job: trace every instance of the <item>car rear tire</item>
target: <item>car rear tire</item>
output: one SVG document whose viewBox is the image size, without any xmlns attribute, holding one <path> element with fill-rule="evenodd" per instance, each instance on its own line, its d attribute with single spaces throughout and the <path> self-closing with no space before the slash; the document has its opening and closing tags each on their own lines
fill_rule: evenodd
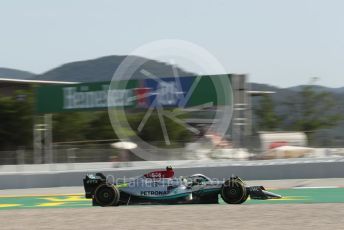
<svg viewBox="0 0 344 230">
<path fill-rule="evenodd" d="M 96 188 L 94 198 L 97 204 L 104 207 L 107 206 L 114 206 L 118 205 L 120 196 L 120 193 L 118 189 L 113 185 L 105 184 L 101 184 Z"/>
<path fill-rule="evenodd" d="M 235 178 L 225 181 L 225 182 L 222 187 L 221 192 L 221 196 L 224 201 L 229 204 L 240 204 L 246 201 L 248 197 L 247 190 L 246 192 L 246 187 L 244 184 L 240 179 Z"/>
</svg>

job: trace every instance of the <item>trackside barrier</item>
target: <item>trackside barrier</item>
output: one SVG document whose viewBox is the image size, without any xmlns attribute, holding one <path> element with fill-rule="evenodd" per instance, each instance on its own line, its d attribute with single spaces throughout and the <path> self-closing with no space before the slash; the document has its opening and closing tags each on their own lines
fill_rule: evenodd
<svg viewBox="0 0 344 230">
<path fill-rule="evenodd" d="M 162 165 L 175 165 L 175 176 L 183 176 L 197 173 L 201 173 L 213 178 L 221 180 L 235 174 L 246 180 L 266 180 L 289 179 L 303 179 L 326 178 L 344 178 L 344 158 L 337 158 L 335 159 L 321 159 L 283 160 L 228 162 L 227 165 L 223 162 L 213 162 L 193 164 L 184 160 L 184 163 L 166 162 L 154 163 L 151 167 L 148 161 L 145 166 L 131 165 L 131 167 L 111 168 L 101 168 L 97 167 L 89 168 L 82 168 L 74 166 L 74 169 L 55 171 L 36 171 L 0 172 L 0 189 L 40 188 L 48 187 L 71 186 L 82 186 L 82 179 L 86 173 L 97 172 L 102 172 L 106 175 L 111 175 L 116 178 L 130 177 L 134 177 L 156 169 L 161 169 Z M 105 166 L 100 163 L 96 166 Z M 64 165 L 67 168 L 72 166 Z M 59 167 L 64 168 L 60 165 Z"/>
</svg>

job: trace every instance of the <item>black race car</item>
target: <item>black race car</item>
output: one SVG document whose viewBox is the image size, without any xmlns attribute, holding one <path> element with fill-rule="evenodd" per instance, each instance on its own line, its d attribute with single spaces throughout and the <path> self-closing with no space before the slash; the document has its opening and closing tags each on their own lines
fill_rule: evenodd
<svg viewBox="0 0 344 230">
<path fill-rule="evenodd" d="M 197 174 L 185 177 L 159 178 L 150 178 L 145 175 L 126 181 L 122 180 L 117 180 L 110 182 L 102 173 L 96 173 L 95 175 L 91 174 L 87 175 L 83 180 L 86 198 L 91 199 L 94 206 L 112 206 L 138 204 L 211 204 L 219 202 L 219 195 L 227 204 L 240 204 L 245 202 L 247 198 L 263 200 L 270 199 L 276 199 L 281 198 L 281 196 L 265 190 L 264 186 L 247 186 L 239 177 L 233 176 L 224 181 L 218 181 L 212 180 L 206 176 L 201 174 Z"/>
</svg>

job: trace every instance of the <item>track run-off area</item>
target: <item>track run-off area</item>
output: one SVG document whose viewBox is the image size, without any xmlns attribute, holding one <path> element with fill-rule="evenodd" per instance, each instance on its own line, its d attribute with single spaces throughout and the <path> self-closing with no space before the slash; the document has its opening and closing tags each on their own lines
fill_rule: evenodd
<svg viewBox="0 0 344 230">
<path fill-rule="evenodd" d="M 83 208 L 92 207 L 91 200 L 84 198 L 84 194 L 80 193 L 76 194 L 51 194 L 37 195 L 33 194 L 27 195 L 4 195 L 0 196 L 0 210 L 19 209 L 28 209 L 51 208 Z M 248 199 L 243 205 L 271 204 L 304 204 L 327 203 L 344 203 L 344 188 L 326 187 L 296 187 L 294 188 L 286 189 L 270 190 L 283 196 L 283 199 L 267 200 L 252 200 Z M 220 205 L 225 205 L 225 203 L 220 199 Z"/>
</svg>

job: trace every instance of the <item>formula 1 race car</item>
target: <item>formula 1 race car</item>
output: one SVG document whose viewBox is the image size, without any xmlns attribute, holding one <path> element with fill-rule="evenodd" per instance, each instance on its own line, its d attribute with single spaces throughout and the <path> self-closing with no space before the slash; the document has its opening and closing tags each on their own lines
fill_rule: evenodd
<svg viewBox="0 0 344 230">
<path fill-rule="evenodd" d="M 233 176 L 224 181 L 220 181 L 212 180 L 206 176 L 201 174 L 197 174 L 185 177 L 175 178 L 177 177 L 154 177 L 155 172 L 154 172 L 125 181 L 116 179 L 116 181 L 109 182 L 109 178 L 106 178 L 102 173 L 88 174 L 83 180 L 85 192 L 85 197 L 92 200 L 93 206 L 111 206 L 135 204 L 213 204 L 219 202 L 219 195 L 227 204 L 240 204 L 246 201 L 248 197 L 261 200 L 270 199 L 276 199 L 281 198 L 281 196 L 265 190 L 263 186 L 247 186 L 239 177 Z"/>
</svg>

